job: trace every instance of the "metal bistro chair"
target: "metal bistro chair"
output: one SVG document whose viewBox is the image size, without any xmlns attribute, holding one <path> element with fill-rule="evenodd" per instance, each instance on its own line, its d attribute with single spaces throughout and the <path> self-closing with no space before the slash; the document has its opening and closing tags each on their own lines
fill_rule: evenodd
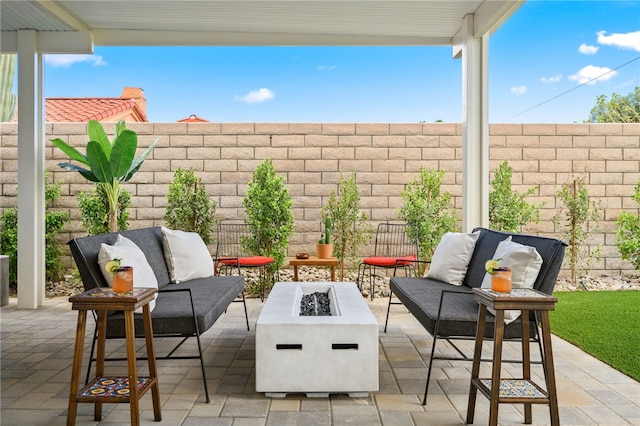
<svg viewBox="0 0 640 426">
<path fill-rule="evenodd" d="M 226 274 L 233 274 L 234 269 L 237 269 L 238 274 L 242 275 L 241 268 L 256 268 L 259 273 L 260 299 L 264 302 L 265 285 L 267 278 L 267 267 L 274 262 L 274 258 L 247 253 L 243 241 L 247 239 L 255 238 L 250 231 L 249 226 L 243 223 L 222 223 L 218 223 L 216 255 L 214 261 L 215 275 L 217 275 L 222 271 Z"/>
<path fill-rule="evenodd" d="M 362 282 L 367 271 L 369 272 L 370 286 L 370 296 L 373 301 L 374 294 L 374 284 L 376 268 L 390 269 L 394 269 L 393 275 L 395 276 L 398 268 L 403 269 L 407 277 L 411 272 L 416 270 L 418 255 L 418 240 L 412 241 L 406 233 L 410 225 L 403 223 L 393 223 L 383 222 L 378 225 L 376 233 L 375 242 L 374 256 L 365 258 L 361 262 L 358 269 L 358 274 L 356 283 L 361 290 L 362 286 Z"/>
</svg>

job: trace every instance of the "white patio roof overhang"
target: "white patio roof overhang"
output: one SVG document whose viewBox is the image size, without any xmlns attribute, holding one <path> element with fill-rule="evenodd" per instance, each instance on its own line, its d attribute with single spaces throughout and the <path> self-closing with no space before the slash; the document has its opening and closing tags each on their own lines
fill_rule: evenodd
<svg viewBox="0 0 640 426">
<path fill-rule="evenodd" d="M 44 228 L 44 154 L 45 148 L 43 82 L 43 54 L 92 54 L 94 46 L 286 46 L 361 46 L 450 45 L 454 58 L 461 58 L 462 73 L 463 135 L 463 228 L 466 232 L 475 226 L 488 224 L 489 171 L 488 166 L 488 37 L 521 6 L 525 0 L 186 0 L 54 0 L 19 1 L 1 0 L 0 5 L 0 53 L 18 53 L 18 100 L 20 107 L 18 127 L 18 183 L 20 190 L 18 201 L 18 308 L 33 309 L 43 305 L 45 293 Z"/>
</svg>

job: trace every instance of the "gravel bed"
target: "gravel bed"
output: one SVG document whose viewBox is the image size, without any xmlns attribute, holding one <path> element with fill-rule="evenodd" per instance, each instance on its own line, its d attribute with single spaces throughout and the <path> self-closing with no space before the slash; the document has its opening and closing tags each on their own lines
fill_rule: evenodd
<svg viewBox="0 0 640 426">
<path fill-rule="evenodd" d="M 559 278 L 555 287 L 555 291 L 567 291 L 586 290 L 591 291 L 614 290 L 640 290 L 640 276 L 636 274 L 635 276 L 611 276 L 605 275 L 598 277 L 589 277 L 578 279 L 576 285 L 568 278 Z M 67 275 L 64 280 L 57 282 L 48 282 L 46 288 L 46 297 L 72 296 L 83 291 L 82 283 L 71 275 Z M 330 281 L 330 274 L 329 269 L 308 267 L 299 267 L 299 280 L 309 282 Z M 389 277 L 376 277 L 374 287 L 374 297 L 387 297 L 389 293 Z M 293 270 L 289 268 L 283 268 L 279 274 L 278 281 L 293 281 Z M 362 291 L 364 297 L 370 297 L 370 287 L 368 274 L 364 280 Z M 344 280 L 356 282 L 356 272 L 348 272 Z M 249 270 L 246 275 L 247 282 L 252 282 L 258 278 Z M 15 297 L 15 288 L 11 288 L 11 297 Z M 336 271 L 339 279 L 339 271 Z"/>
</svg>

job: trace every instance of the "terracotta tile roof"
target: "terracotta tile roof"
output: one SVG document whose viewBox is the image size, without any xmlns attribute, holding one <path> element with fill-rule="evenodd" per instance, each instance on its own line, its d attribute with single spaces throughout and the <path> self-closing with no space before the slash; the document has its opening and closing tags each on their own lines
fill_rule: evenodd
<svg viewBox="0 0 640 426">
<path fill-rule="evenodd" d="M 187 118 L 184 118 L 177 121 L 179 122 L 208 122 L 210 121 L 193 114 L 192 114 Z"/>
<path fill-rule="evenodd" d="M 92 119 L 100 121 L 107 121 L 114 116 L 120 116 L 127 111 L 131 109 L 131 115 L 138 119 L 134 121 L 148 121 L 144 112 L 133 99 L 113 98 L 47 98 L 45 101 L 45 113 L 47 122 L 87 122 Z"/>
<path fill-rule="evenodd" d="M 113 97 L 107 98 L 97 97 L 75 98 L 45 98 L 45 122 L 87 122 L 92 119 L 102 122 L 115 122 L 122 120 L 129 122 L 147 122 L 146 109 L 146 102 L 143 89 L 136 87 L 125 87 L 120 97 Z M 17 121 L 18 112 L 13 120 Z"/>
</svg>

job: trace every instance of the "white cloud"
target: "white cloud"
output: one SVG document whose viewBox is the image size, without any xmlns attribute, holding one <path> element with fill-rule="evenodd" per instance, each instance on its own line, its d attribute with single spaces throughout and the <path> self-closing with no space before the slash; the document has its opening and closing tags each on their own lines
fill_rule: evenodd
<svg viewBox="0 0 640 426">
<path fill-rule="evenodd" d="M 580 53 L 590 55 L 598 53 L 599 47 L 585 44 L 584 43 L 579 46 L 579 49 L 578 49 Z"/>
<path fill-rule="evenodd" d="M 635 50 L 640 52 L 640 31 L 631 32 L 624 34 L 615 33 L 610 35 L 606 35 L 606 31 L 598 31 L 597 34 L 597 40 L 598 44 L 615 46 L 624 49 L 628 49 Z"/>
<path fill-rule="evenodd" d="M 602 82 L 607 81 L 611 79 L 619 73 L 607 67 L 601 67 L 589 65 L 577 71 L 577 73 L 569 76 L 569 80 L 578 82 L 580 84 L 594 84 L 597 82 Z"/>
<path fill-rule="evenodd" d="M 50 65 L 54 67 L 69 67 L 74 64 L 84 62 L 92 63 L 93 66 L 103 66 L 107 64 L 100 55 L 78 54 L 46 54 L 45 57 L 45 62 Z"/>
<path fill-rule="evenodd" d="M 559 74 L 558 75 L 549 77 L 543 77 L 541 78 L 541 82 L 546 83 L 556 83 L 560 81 L 563 75 Z"/>
<path fill-rule="evenodd" d="M 258 103 L 267 101 L 272 99 L 275 97 L 275 93 L 270 90 L 266 88 L 261 88 L 250 92 L 243 96 L 236 96 L 235 99 L 247 103 Z"/>
<path fill-rule="evenodd" d="M 525 94 L 527 90 L 527 87 L 525 86 L 515 86 L 510 88 L 510 93 L 514 94 L 515 95 L 520 96 Z"/>
<path fill-rule="evenodd" d="M 336 65 L 332 65 L 328 66 L 322 65 L 317 67 L 317 70 L 332 70 L 337 68 L 337 66 Z"/>
</svg>

